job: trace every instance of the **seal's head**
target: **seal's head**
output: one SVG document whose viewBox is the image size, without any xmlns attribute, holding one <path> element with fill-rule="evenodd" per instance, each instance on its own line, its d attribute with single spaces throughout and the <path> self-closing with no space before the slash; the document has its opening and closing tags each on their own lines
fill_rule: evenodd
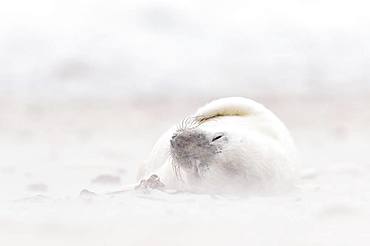
<svg viewBox="0 0 370 246">
<path fill-rule="evenodd" d="M 212 167 L 212 163 L 214 163 L 223 151 L 224 147 L 227 142 L 227 137 L 225 133 L 221 132 L 214 133 L 210 132 L 206 132 L 197 128 L 191 128 L 189 129 L 182 129 L 175 132 L 170 141 L 170 145 L 171 155 L 174 162 L 175 168 L 184 170 L 188 173 L 192 174 L 196 177 L 201 177 L 208 169 Z"/>
</svg>

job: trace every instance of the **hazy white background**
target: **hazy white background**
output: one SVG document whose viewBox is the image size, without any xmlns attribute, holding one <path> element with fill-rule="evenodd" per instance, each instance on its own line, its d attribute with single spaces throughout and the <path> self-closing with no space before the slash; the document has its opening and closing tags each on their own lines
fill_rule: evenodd
<svg viewBox="0 0 370 246">
<path fill-rule="evenodd" d="M 148 94 L 152 96 L 169 95 L 200 95 L 247 93 L 335 93 L 358 93 L 369 89 L 370 67 L 370 19 L 367 1 L 225 1 L 83 1 L 79 0 L 53 1 L 30 1 L 14 0 L 1 3 L 0 14 L 0 41 L 1 89 L 5 94 L 15 96 L 43 96 L 47 97 L 88 96 L 116 97 Z"/>
<path fill-rule="evenodd" d="M 368 155 L 370 132 L 370 4 L 366 1 L 176 1 L 80 1 L 2 0 L 0 7 L 0 245 L 188 245 L 203 244 L 226 245 L 368 245 L 370 241 L 370 164 Z M 245 96 L 259 101 L 274 111 L 289 126 L 301 152 L 302 172 L 297 192 L 280 196 L 243 198 L 184 194 L 173 196 L 156 193 L 148 195 L 129 193 L 117 197 L 79 198 L 79 192 L 84 188 L 100 193 L 116 190 L 135 181 L 136 168 L 146 157 L 155 141 L 162 132 L 209 100 L 225 96 Z"/>
</svg>

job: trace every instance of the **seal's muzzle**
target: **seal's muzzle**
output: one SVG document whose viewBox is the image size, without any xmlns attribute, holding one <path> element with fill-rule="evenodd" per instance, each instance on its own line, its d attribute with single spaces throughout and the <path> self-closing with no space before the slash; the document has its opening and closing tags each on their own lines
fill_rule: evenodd
<svg viewBox="0 0 370 246">
<path fill-rule="evenodd" d="M 199 173 L 203 169 L 211 165 L 212 161 L 216 154 L 221 152 L 222 147 L 220 139 L 224 138 L 224 134 L 220 133 L 214 134 L 204 132 L 198 129 L 193 129 L 191 130 L 183 130 L 175 133 L 172 137 L 170 141 L 171 151 L 171 155 L 176 164 L 180 167 L 187 171 L 192 170 Z"/>
</svg>

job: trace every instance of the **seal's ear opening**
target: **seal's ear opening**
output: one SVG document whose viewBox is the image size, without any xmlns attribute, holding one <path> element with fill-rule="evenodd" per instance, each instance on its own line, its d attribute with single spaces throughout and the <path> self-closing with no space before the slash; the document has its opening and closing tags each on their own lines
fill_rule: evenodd
<svg viewBox="0 0 370 246">
<path fill-rule="evenodd" d="M 214 142 L 220 139 L 224 136 L 224 133 L 216 133 L 212 140 L 210 141 L 213 142 Z"/>
</svg>

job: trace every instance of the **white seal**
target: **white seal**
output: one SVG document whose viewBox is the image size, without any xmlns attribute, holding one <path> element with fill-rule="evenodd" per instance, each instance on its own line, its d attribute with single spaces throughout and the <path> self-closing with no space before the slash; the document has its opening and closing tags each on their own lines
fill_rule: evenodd
<svg viewBox="0 0 370 246">
<path fill-rule="evenodd" d="M 228 192 L 246 190 L 250 188 L 272 186 L 279 183 L 286 183 L 294 178 L 295 162 L 295 147 L 289 132 L 283 123 L 269 110 L 262 105 L 252 100 L 239 97 L 232 97 L 215 100 L 202 107 L 193 115 L 185 120 L 178 126 L 174 126 L 161 136 L 155 145 L 149 157 L 139 169 L 138 179 L 142 182 L 153 177 L 161 182 L 168 189 L 197 191 Z"/>
</svg>

